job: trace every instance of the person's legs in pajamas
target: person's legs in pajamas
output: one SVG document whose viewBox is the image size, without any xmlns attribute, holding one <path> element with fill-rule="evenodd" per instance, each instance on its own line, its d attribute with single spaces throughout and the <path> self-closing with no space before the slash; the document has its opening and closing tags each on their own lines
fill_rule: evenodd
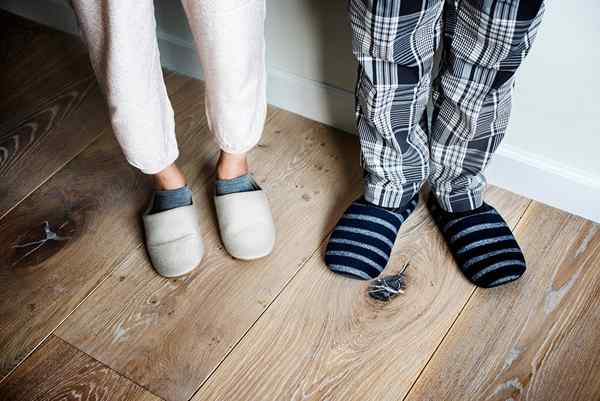
<svg viewBox="0 0 600 401">
<path fill-rule="evenodd" d="M 429 201 L 430 208 L 463 271 L 476 284 L 484 286 L 499 285 L 518 278 L 524 269 L 524 259 L 506 224 L 489 205 L 482 206 L 482 194 L 485 184 L 481 173 L 506 129 L 514 72 L 529 49 L 541 16 L 541 0 L 529 2 L 471 1 L 426 2 L 382 0 L 352 0 L 350 8 L 355 51 L 361 67 L 357 87 L 358 123 L 366 181 L 365 196 L 350 207 L 333 231 L 326 253 L 326 262 L 333 271 L 361 278 L 375 277 L 384 268 L 400 225 L 414 207 L 414 203 L 405 204 L 417 192 L 431 165 L 432 196 Z M 439 38 L 441 7 L 447 7 L 444 15 L 446 50 L 438 86 L 434 85 L 435 108 L 433 118 L 433 134 L 429 135 L 424 110 L 427 99 L 414 103 L 400 101 L 412 89 L 417 100 L 419 93 L 426 93 L 430 87 L 419 89 L 418 81 L 424 81 L 419 67 L 419 80 L 414 79 L 416 67 L 431 66 L 430 61 Z M 376 209 L 373 204 L 399 211 Z M 418 35 L 420 31 L 428 32 L 429 36 Z M 406 25 L 410 21 L 417 21 L 417 25 Z M 401 62 L 407 54 L 413 58 Z M 425 54 L 414 53 L 425 48 Z M 415 118 L 422 123 L 415 127 Z M 412 88 L 405 84 L 417 82 Z M 423 144 L 430 152 L 421 150 Z M 432 6 L 436 13 L 428 12 Z"/>
<path fill-rule="evenodd" d="M 115 133 L 129 162 L 145 173 L 155 175 L 159 189 L 172 189 L 183 186 L 185 179 L 173 163 L 178 155 L 174 129 L 173 112 L 167 96 L 160 68 L 160 60 L 155 31 L 154 7 L 152 1 L 137 2 L 135 6 L 128 3 L 111 0 L 96 1 L 72 0 L 98 78 L 106 94 Z M 266 113 L 266 78 L 263 29 L 265 10 L 264 0 L 183 0 L 204 68 L 207 85 L 207 114 L 211 123 L 211 128 L 223 152 L 217 166 L 217 177 L 226 179 L 240 177 L 248 172 L 246 153 L 256 145 L 261 135 Z"/>
<path fill-rule="evenodd" d="M 129 163 L 143 172 L 154 176 L 156 190 L 150 214 L 158 214 L 190 205 L 192 201 L 190 191 L 185 185 L 185 178 L 174 163 L 178 155 L 173 114 L 162 76 L 156 33 L 153 2 L 146 0 L 133 3 L 114 0 L 72 0 L 84 39 L 88 47 L 93 68 L 106 96 L 114 132 Z M 227 191 L 257 189 L 251 177 L 246 177 L 248 170 L 245 153 L 257 143 L 261 133 L 266 108 L 264 74 L 260 73 L 264 67 L 264 48 L 262 34 L 264 19 L 264 1 L 217 2 L 213 0 L 184 2 L 190 18 L 190 24 L 199 37 L 198 48 L 205 62 L 207 85 L 207 113 L 217 140 L 223 151 L 217 167 L 217 178 L 238 178 L 235 185 L 226 186 Z M 234 7 L 242 4 L 249 5 L 244 9 L 250 18 L 246 20 L 247 32 L 237 31 L 224 23 L 226 15 L 233 15 Z M 232 55 L 229 65 L 224 62 L 224 54 L 231 49 L 232 44 L 247 51 Z M 243 76 L 239 69 L 231 69 L 244 64 L 252 67 Z M 232 85 L 237 85 L 238 92 L 233 96 Z M 232 20 L 233 27 L 240 21 Z"/>
<path fill-rule="evenodd" d="M 511 98 L 515 73 L 528 53 L 537 31 L 543 12 L 543 0 L 469 0 L 449 1 L 445 5 L 445 31 L 444 54 L 439 76 L 433 89 L 434 107 L 430 140 L 431 173 L 430 178 L 432 193 L 428 205 L 463 273 L 478 286 L 491 287 L 514 281 L 525 272 L 525 259 L 510 229 L 494 208 L 482 202 L 485 183 L 483 172 L 504 136 L 510 116 Z"/>
<path fill-rule="evenodd" d="M 326 264 L 335 272 L 365 279 L 377 276 L 385 267 L 401 224 L 415 208 L 422 183 L 429 176 L 429 151 L 427 141 L 427 120 L 425 111 L 430 94 L 433 57 L 441 38 L 441 26 L 442 0 L 350 0 L 350 16 L 353 38 L 353 51 L 359 63 L 359 71 L 356 91 L 358 128 L 361 144 L 361 158 L 365 176 L 364 196 L 353 203 L 344 214 L 333 231 L 326 250 Z"/>
</svg>

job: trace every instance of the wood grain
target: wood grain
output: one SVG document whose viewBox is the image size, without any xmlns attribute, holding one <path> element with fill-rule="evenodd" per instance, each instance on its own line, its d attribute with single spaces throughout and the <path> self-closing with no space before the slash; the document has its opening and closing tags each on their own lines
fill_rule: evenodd
<svg viewBox="0 0 600 401">
<path fill-rule="evenodd" d="M 18 121 L 31 112 L 30 107 L 46 103 L 65 87 L 72 83 L 93 76 L 86 48 L 78 37 L 61 32 L 52 29 L 0 10 L 0 67 L 3 73 L 0 79 L 0 122 L 13 119 Z"/>
<path fill-rule="evenodd" d="M 161 401 L 157 397 L 96 361 L 75 348 L 54 336 L 50 336 L 38 350 L 20 366 L 11 377 L 0 385 L 0 401 L 120 401 Z"/>
<path fill-rule="evenodd" d="M 0 304 L 0 377 L 6 375 L 72 312 L 93 290 L 132 250 L 141 245 L 141 230 L 139 216 L 148 201 L 149 191 L 149 180 L 127 164 L 114 137 L 107 133 L 77 157 L 0 221 L 0 292 L 4 301 Z M 181 150 L 180 164 L 192 186 L 198 187 L 208 180 L 208 174 L 197 167 L 214 161 L 218 150 L 211 143 L 204 116 L 203 87 L 200 82 L 171 75 L 166 85 L 173 94 L 172 98 Z"/>
<path fill-rule="evenodd" d="M 278 233 L 276 248 L 271 256 L 257 261 L 247 262 L 233 260 L 222 250 L 213 209 L 212 191 L 195 195 L 195 201 L 200 211 L 207 254 L 200 268 L 185 278 L 168 280 L 153 274 L 142 248 L 131 255 L 57 331 L 58 335 L 114 369 L 168 400 L 188 400 L 206 377 L 212 372 L 322 241 L 343 210 L 340 205 L 348 204 L 359 190 L 358 138 L 334 131 L 290 113 L 280 112 L 268 122 L 260 145 L 251 153 L 251 162 L 258 180 L 268 193 Z"/>
<path fill-rule="evenodd" d="M 438 400 L 482 400 L 591 401 L 600 400 L 600 250 L 600 226 L 535 202 L 517 228 L 516 234 L 526 253 L 529 265 L 527 273 L 517 284 L 491 291 L 478 289 L 409 395 L 407 401 Z"/>
<path fill-rule="evenodd" d="M 408 285 L 406 293 L 388 304 L 370 299 L 366 292 L 367 282 L 345 278 L 328 271 L 320 253 L 314 256 L 193 398 L 198 400 L 401 400 L 436 348 L 473 291 L 473 287 L 458 271 L 441 236 L 422 203 L 402 228 L 390 264 L 384 274 L 396 273 L 407 259 L 411 264 L 406 270 Z M 513 227 L 530 201 L 493 188 L 487 198 L 501 210 Z"/>
<path fill-rule="evenodd" d="M 0 11 L 0 23 L 3 33 L 0 37 L 0 67 L 2 71 L 0 78 L 0 91 L 3 95 L 0 101 L 0 220 L 19 202 L 97 138 L 109 125 L 105 110 L 105 103 L 96 84 L 85 50 L 76 37 L 52 31 Z"/>
</svg>

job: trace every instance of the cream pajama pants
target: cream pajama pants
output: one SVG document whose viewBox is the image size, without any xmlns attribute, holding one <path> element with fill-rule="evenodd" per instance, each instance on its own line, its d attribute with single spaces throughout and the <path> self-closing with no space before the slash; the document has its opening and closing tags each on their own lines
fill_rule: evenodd
<svg viewBox="0 0 600 401">
<path fill-rule="evenodd" d="M 175 135 L 173 111 L 164 85 L 157 42 L 153 0 L 71 0 L 77 15 L 84 40 L 88 47 L 93 68 L 107 99 L 113 129 L 129 163 L 148 174 L 158 173 L 178 158 L 178 149 Z M 254 147 L 260 139 L 266 115 L 266 77 L 264 32 L 265 0 L 182 0 L 200 59 L 206 84 L 206 112 L 210 128 L 220 148 L 229 153 L 243 153 Z"/>
</svg>

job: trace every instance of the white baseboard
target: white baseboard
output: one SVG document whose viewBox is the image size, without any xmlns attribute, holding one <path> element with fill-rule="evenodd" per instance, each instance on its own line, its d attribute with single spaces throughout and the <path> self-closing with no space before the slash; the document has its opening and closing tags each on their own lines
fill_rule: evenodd
<svg viewBox="0 0 600 401">
<path fill-rule="evenodd" d="M 547 159 L 542 156 L 511 147 L 507 145 L 501 145 L 487 170 L 486 175 L 490 183 L 546 204 L 586 218 L 600 224 L 600 177 L 595 177 L 584 172 Z"/>
<path fill-rule="evenodd" d="M 555 207 L 600 223 L 600 178 L 523 150 L 504 145 L 499 149 L 486 174 L 490 183 Z M 273 105 L 348 132 L 355 132 L 353 104 L 354 95 L 349 91 L 304 78 L 270 66 L 268 76 L 268 100 Z M 0 8 L 64 31 L 77 34 L 77 25 L 69 5 L 63 0 L 0 0 Z M 201 78 L 201 72 L 193 44 L 182 40 L 167 33 L 158 31 L 158 35 L 163 65 L 167 68 L 192 77 Z"/>
</svg>

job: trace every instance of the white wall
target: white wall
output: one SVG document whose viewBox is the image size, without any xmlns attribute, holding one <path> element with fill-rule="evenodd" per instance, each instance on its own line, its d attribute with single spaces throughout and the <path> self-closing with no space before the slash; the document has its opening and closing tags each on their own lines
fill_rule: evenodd
<svg viewBox="0 0 600 401">
<path fill-rule="evenodd" d="M 552 1 L 549 5 L 537 42 L 519 75 L 514 102 L 513 117 L 507 136 L 487 174 L 492 183 L 555 206 L 600 222 L 600 96 L 600 51 L 597 43 L 600 39 L 600 2 L 593 0 Z M 352 95 L 356 65 L 351 53 L 350 36 L 346 13 L 346 0 L 268 0 L 268 13 L 266 31 L 268 46 L 269 80 L 269 101 L 273 104 L 348 131 L 354 131 Z M 193 76 L 200 76 L 200 68 L 195 60 L 192 40 L 179 2 L 171 0 L 156 0 L 160 46 L 165 66 Z M 63 0 L 0 0 L 0 7 L 68 31 L 74 31 L 74 21 Z"/>
<path fill-rule="evenodd" d="M 319 82 L 324 82 L 333 86 L 350 90 L 354 89 L 355 63 L 351 51 L 350 30 L 346 18 L 346 0 L 267 0 L 268 13 L 266 27 L 266 34 L 268 45 L 268 62 L 271 67 L 308 79 Z M 157 0 L 155 4 L 157 11 L 157 22 L 160 30 L 191 44 L 192 37 L 186 24 L 182 23 L 186 18 L 178 1 L 166 0 Z"/>
<path fill-rule="evenodd" d="M 517 85 L 510 134 L 505 138 L 507 144 L 564 164 L 572 168 L 580 170 L 591 177 L 600 178 L 600 46 L 600 2 L 596 0 L 584 0 L 566 1 L 554 0 L 548 7 L 539 37 L 527 61 L 521 69 Z"/>
</svg>

